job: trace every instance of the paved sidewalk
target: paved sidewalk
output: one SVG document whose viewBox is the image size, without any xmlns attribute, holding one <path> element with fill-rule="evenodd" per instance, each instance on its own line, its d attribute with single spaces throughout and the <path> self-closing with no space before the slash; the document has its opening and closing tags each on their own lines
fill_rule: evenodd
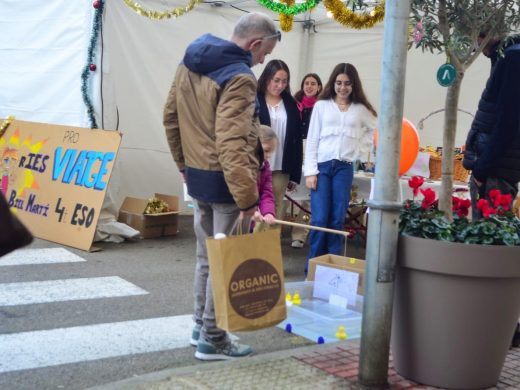
<svg viewBox="0 0 520 390">
<path fill-rule="evenodd" d="M 357 382 L 359 359 L 359 340 L 331 344 L 317 345 L 245 358 L 231 361 L 208 363 L 187 367 L 166 370 L 93 388 L 97 390 L 131 390 L 210 389 L 362 389 Z M 490 389 L 520 389 L 520 347 L 509 351 L 498 384 Z M 388 374 L 389 389 L 438 389 L 433 387 L 421 385 L 406 379 L 397 374 L 391 361 Z"/>
</svg>

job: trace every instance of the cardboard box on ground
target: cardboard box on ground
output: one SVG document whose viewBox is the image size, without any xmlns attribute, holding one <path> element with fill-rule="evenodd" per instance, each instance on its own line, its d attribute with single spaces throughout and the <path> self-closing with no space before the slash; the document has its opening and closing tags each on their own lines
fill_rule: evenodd
<svg viewBox="0 0 520 390">
<path fill-rule="evenodd" d="M 329 254 L 310 259 L 307 278 L 308 281 L 315 281 L 316 267 L 318 265 L 354 272 L 359 274 L 359 281 L 357 293 L 362 296 L 364 292 L 364 286 L 365 260 L 358 259 L 350 257 L 346 257 Z"/>
<path fill-rule="evenodd" d="M 126 197 L 119 211 L 118 221 L 126 224 L 140 231 L 142 238 L 149 238 L 165 236 L 169 236 L 177 234 L 178 230 L 179 200 L 177 196 L 173 196 L 155 193 L 155 197 L 162 200 L 168 204 L 170 211 L 156 214 L 143 214 L 148 203 L 148 199 L 130 197 Z"/>
</svg>

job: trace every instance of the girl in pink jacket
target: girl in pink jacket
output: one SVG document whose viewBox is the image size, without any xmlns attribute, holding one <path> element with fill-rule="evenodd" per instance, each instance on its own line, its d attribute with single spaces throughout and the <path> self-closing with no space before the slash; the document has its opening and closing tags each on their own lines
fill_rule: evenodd
<svg viewBox="0 0 520 390">
<path fill-rule="evenodd" d="M 259 209 L 255 214 L 254 219 L 261 222 L 255 226 L 255 231 L 262 229 L 263 222 L 270 225 L 274 223 L 275 217 L 275 203 L 272 186 L 272 172 L 268 161 L 270 157 L 275 150 L 278 142 L 276 134 L 270 127 L 263 125 L 260 126 L 259 137 L 264 153 L 264 160 L 257 177 L 257 182 L 259 197 Z"/>
</svg>

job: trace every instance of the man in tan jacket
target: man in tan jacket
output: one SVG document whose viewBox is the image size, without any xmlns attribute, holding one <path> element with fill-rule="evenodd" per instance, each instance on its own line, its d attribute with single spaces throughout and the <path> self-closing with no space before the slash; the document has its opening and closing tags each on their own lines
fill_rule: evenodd
<svg viewBox="0 0 520 390">
<path fill-rule="evenodd" d="M 229 235 L 232 231 L 238 217 L 251 217 L 257 209 L 258 195 L 256 179 L 262 153 L 258 141 L 258 128 L 256 99 L 257 81 L 250 68 L 259 63 L 263 63 L 265 56 L 271 53 L 281 36 L 270 17 L 260 13 L 252 13 L 242 16 L 235 26 L 231 40 L 224 40 L 207 33 L 193 42 L 188 47 L 182 62 L 178 67 L 165 107 L 163 120 L 169 145 L 176 163 L 185 180 L 194 205 L 194 228 L 197 240 L 197 261 L 194 286 L 195 300 L 194 328 L 192 334 L 191 344 L 198 347 L 194 357 L 203 360 L 221 360 L 246 356 L 252 352 L 250 347 L 231 340 L 224 330 L 217 328 L 216 324 L 207 256 L 206 238 L 220 232 Z"/>
</svg>

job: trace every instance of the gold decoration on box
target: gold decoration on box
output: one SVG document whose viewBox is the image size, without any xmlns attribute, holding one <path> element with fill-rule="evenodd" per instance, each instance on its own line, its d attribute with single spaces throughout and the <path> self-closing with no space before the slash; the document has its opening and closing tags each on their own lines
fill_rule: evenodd
<svg viewBox="0 0 520 390">
<path fill-rule="evenodd" d="M 327 10 L 331 12 L 335 20 L 341 24 L 356 29 L 372 28 L 375 24 L 380 22 L 384 19 L 385 9 L 385 1 L 383 0 L 376 5 L 374 9 L 370 12 L 357 13 L 350 9 L 340 0 L 324 0 L 323 3 Z"/>
<path fill-rule="evenodd" d="M 143 214 L 157 214 L 170 211 L 169 210 L 169 205 L 164 201 L 163 200 L 156 197 L 153 197 L 148 200 L 148 203 L 145 209 Z"/>
<path fill-rule="evenodd" d="M 282 31 L 287 32 L 291 31 L 293 26 L 293 15 L 289 15 L 282 13 L 280 13 L 280 26 Z M 282 2 L 286 4 L 290 7 L 294 5 L 295 4 L 295 0 L 282 0 Z"/>
<path fill-rule="evenodd" d="M 2 137 L 8 127 L 15 118 L 14 116 L 10 115 L 9 115 L 3 122 L 1 126 L 0 127 L 0 137 Z"/>
<path fill-rule="evenodd" d="M 196 4 L 200 3 L 203 0 L 190 0 L 185 6 L 172 9 L 168 11 L 156 11 L 144 9 L 139 3 L 131 0 L 123 0 L 125 4 L 135 12 L 140 15 L 148 18 L 153 20 L 157 20 L 168 19 L 174 17 L 179 17 L 192 10 Z"/>
</svg>

